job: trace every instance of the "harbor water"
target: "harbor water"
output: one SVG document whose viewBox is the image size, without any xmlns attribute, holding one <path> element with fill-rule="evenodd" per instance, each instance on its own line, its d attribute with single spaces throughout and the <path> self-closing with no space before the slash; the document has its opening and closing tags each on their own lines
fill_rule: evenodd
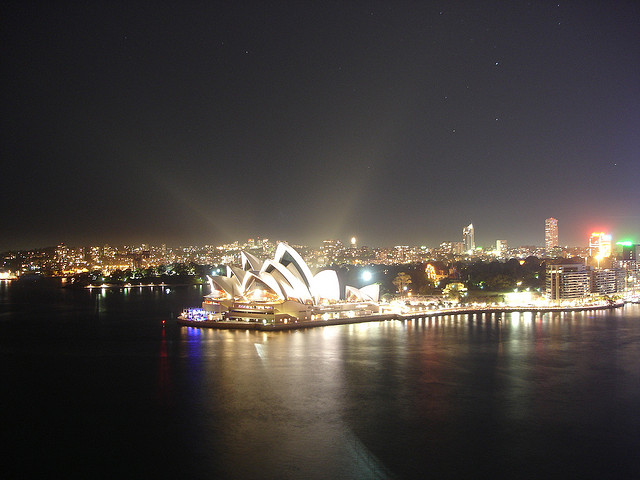
<svg viewBox="0 0 640 480">
<path fill-rule="evenodd" d="M 638 478 L 640 459 L 640 304 L 606 311 L 543 314 L 461 315 L 406 321 L 389 321 L 276 332 L 211 330 L 177 326 L 175 318 L 184 307 L 197 306 L 205 291 L 199 286 L 80 290 L 16 282 L 0 284 L 0 416 L 3 445 L 2 478 L 47 478 L 55 475 L 77 478 L 341 479 L 394 478 Z"/>
</svg>

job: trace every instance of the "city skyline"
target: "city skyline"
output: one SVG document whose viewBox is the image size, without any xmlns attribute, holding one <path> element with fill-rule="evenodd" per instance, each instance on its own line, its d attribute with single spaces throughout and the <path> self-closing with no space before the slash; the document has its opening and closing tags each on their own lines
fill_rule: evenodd
<svg viewBox="0 0 640 480">
<path fill-rule="evenodd" d="M 450 244 L 452 248 L 459 244 L 460 252 L 467 253 L 476 249 L 490 250 L 494 248 L 500 249 L 507 245 L 513 245 L 508 239 L 489 238 L 481 244 L 475 243 L 475 229 L 472 223 L 462 229 L 462 234 L 457 238 L 439 239 L 434 245 L 425 242 L 409 243 L 396 241 L 385 244 L 377 244 L 369 242 L 351 234 L 346 238 L 326 238 L 318 239 L 309 243 L 296 242 L 286 238 L 276 237 L 275 241 L 298 245 L 313 247 L 321 246 L 324 242 L 341 242 L 346 248 L 347 244 L 354 249 L 360 245 L 371 248 L 390 248 L 402 245 L 408 245 L 415 247 L 438 248 L 445 244 Z M 170 243 L 148 239 L 140 241 L 106 242 L 98 239 L 92 243 L 73 243 L 63 239 L 50 245 L 34 245 L 3 250 L 0 252 L 21 251 L 35 250 L 63 245 L 74 247 L 106 246 L 110 245 L 121 247 L 131 246 L 137 248 L 146 245 L 174 247 L 204 246 L 209 245 L 226 246 L 234 244 L 246 244 L 253 241 L 274 240 L 273 237 L 257 235 L 250 238 L 237 238 L 218 243 L 212 241 L 197 243 L 182 242 L 178 243 Z M 525 242 L 514 246 L 517 247 L 541 247 L 550 253 L 550 246 L 556 246 L 560 248 L 590 247 L 594 236 L 604 235 L 604 232 L 590 233 L 575 244 L 562 243 L 558 241 L 558 220 L 552 217 L 545 220 L 541 242 Z M 624 236 L 609 233 L 605 234 L 615 242 L 626 243 L 638 243 L 638 231 Z M 576 236 L 571 233 L 567 236 Z"/>
<path fill-rule="evenodd" d="M 461 241 L 460 230 L 473 221 L 476 245 L 489 245 L 502 238 L 510 245 L 544 245 L 544 218 L 555 217 L 562 223 L 560 245 L 582 245 L 592 232 L 609 232 L 614 238 L 635 240 L 640 227 L 640 173 L 638 124 L 640 120 L 640 43 L 636 38 L 640 6 L 635 2 L 572 4 L 552 2 L 459 2 L 445 6 L 430 2 L 328 2 L 313 4 L 246 2 L 173 5 L 163 4 L 94 2 L 90 4 L 21 2 L 3 5 L 2 140 L 4 164 L 0 208 L 0 251 L 36 248 L 63 242 L 71 245 L 163 243 L 172 245 L 217 244 L 259 236 L 312 245 L 328 238 L 356 238 L 365 245 L 436 245 L 444 241 Z"/>
</svg>

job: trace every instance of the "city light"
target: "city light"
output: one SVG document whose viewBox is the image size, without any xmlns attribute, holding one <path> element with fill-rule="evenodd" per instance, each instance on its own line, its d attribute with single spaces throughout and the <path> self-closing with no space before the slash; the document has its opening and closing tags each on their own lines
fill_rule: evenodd
<svg viewBox="0 0 640 480">
<path fill-rule="evenodd" d="M 302 301 L 326 299 L 333 300 L 368 301 L 383 294 L 419 297 L 434 294 L 460 298 L 493 292 L 522 291 L 529 288 L 552 301 L 605 295 L 630 298 L 640 290 L 640 276 L 638 272 L 639 246 L 629 237 L 614 243 L 613 236 L 605 231 L 594 231 L 580 247 L 553 246 L 550 250 L 542 246 L 508 247 L 508 240 L 496 240 L 496 249 L 472 245 L 474 250 L 466 250 L 475 242 L 473 224 L 469 224 L 464 230 L 462 239 L 443 242 L 434 247 L 403 245 L 384 247 L 370 247 L 358 245 L 356 236 L 348 237 L 346 242 L 336 239 L 323 240 L 318 248 L 301 245 L 304 255 L 292 254 L 297 265 L 307 264 L 309 270 L 301 276 L 295 273 L 289 258 L 261 273 L 270 283 L 263 285 L 253 276 L 262 269 L 256 262 L 258 257 L 273 256 L 279 244 L 266 238 L 237 241 L 221 245 L 179 246 L 142 244 L 134 245 L 68 246 L 62 243 L 55 247 L 3 253 L 0 259 L 0 278 L 3 282 L 37 276 L 58 277 L 64 286 L 126 289 L 170 285 L 183 281 L 188 276 L 196 284 L 206 284 L 209 276 L 218 278 L 215 288 L 211 285 L 210 301 L 216 303 L 230 299 L 240 291 L 257 301 L 267 301 L 267 295 L 282 300 L 296 298 L 301 290 L 301 278 L 313 278 L 313 288 Z M 334 265 L 354 265 L 361 269 L 354 271 L 360 284 L 372 286 L 339 291 Z M 393 270 L 392 266 L 422 264 L 424 271 L 419 272 L 411 287 L 392 282 L 403 269 Z M 484 277 L 470 281 L 464 270 L 472 268 L 473 264 L 494 263 L 500 274 L 481 273 Z M 244 268 L 243 258 L 250 263 L 246 273 L 239 272 L 237 289 L 232 285 L 236 280 L 234 269 Z M 523 283 L 524 273 L 515 273 L 503 267 L 506 263 L 525 272 L 528 277 Z M 461 291 L 462 287 L 471 289 L 469 293 Z M 277 276 L 271 279 L 271 270 Z"/>
</svg>

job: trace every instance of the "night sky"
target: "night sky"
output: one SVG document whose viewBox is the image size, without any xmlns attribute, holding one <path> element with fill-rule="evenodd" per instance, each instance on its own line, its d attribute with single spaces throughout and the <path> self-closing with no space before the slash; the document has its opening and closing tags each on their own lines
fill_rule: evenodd
<svg viewBox="0 0 640 480">
<path fill-rule="evenodd" d="M 506 239 L 510 246 L 544 244 L 544 218 L 558 218 L 561 245 L 584 245 L 593 229 L 610 231 L 616 240 L 640 238 L 640 2 L 479 2 L 324 1 L 320 2 L 5 2 L 0 9 L 2 73 L 0 251 L 52 245 L 132 244 L 217 244 L 259 236 L 318 246 L 322 239 L 358 237 L 360 244 L 375 246 L 405 244 L 430 245 L 461 240 L 462 228 L 473 221 L 479 246 Z"/>
</svg>

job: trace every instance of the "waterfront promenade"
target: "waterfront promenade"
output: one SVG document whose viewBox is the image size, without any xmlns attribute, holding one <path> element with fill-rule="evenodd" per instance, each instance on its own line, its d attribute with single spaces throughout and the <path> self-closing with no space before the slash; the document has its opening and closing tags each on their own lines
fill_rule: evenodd
<svg viewBox="0 0 640 480">
<path fill-rule="evenodd" d="M 426 309 L 407 312 L 393 312 L 354 317 L 343 317 L 324 320 L 296 321 L 285 323 L 269 323 L 265 324 L 257 322 L 214 320 L 192 320 L 179 316 L 177 320 L 178 325 L 202 328 L 255 330 L 268 331 L 290 330 L 312 328 L 334 325 L 339 325 L 383 321 L 401 321 L 455 315 L 481 315 L 485 314 L 498 316 L 509 313 L 530 313 L 539 314 L 554 312 L 572 312 L 606 310 L 623 307 L 624 302 L 575 306 L 512 306 L 454 307 L 430 310 Z"/>
</svg>

